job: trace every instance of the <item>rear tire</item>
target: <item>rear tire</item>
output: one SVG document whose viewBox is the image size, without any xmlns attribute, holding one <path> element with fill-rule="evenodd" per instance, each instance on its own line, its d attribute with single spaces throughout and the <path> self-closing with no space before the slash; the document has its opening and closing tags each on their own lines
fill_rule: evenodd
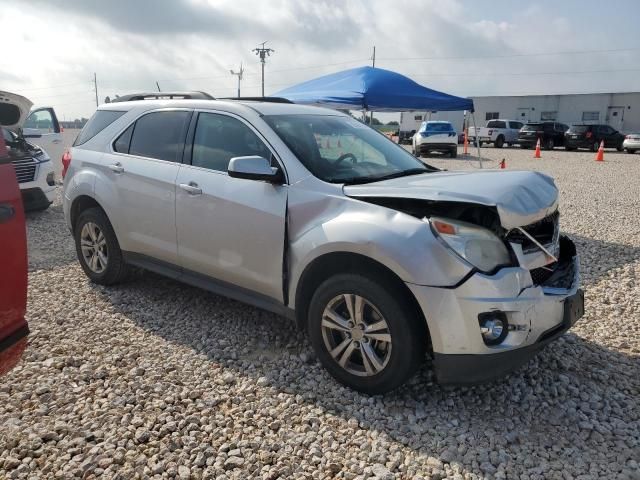
<svg viewBox="0 0 640 480">
<path fill-rule="evenodd" d="M 530 147 L 528 145 L 524 144 L 520 144 L 520 148 L 523 149 L 529 149 Z"/>
<path fill-rule="evenodd" d="M 626 149 L 627 153 L 632 154 L 633 154 L 637 151 L 634 149 Z"/>
<path fill-rule="evenodd" d="M 125 262 L 116 235 L 108 218 L 101 208 L 89 208 L 80 214 L 75 225 L 74 234 L 78 259 L 86 275 L 92 282 L 103 285 L 113 285 L 121 282 L 128 276 L 129 267 Z"/>
<path fill-rule="evenodd" d="M 574 151 L 577 149 L 574 147 L 565 146 L 565 150 L 570 151 Z"/>
<path fill-rule="evenodd" d="M 308 321 L 308 333 L 319 360 L 332 376 L 341 383 L 356 390 L 369 394 L 382 394 L 399 387 L 414 375 L 424 359 L 426 339 L 418 317 L 411 307 L 404 293 L 394 283 L 375 280 L 356 274 L 337 274 L 324 281 L 316 291 L 310 303 Z M 337 326 L 334 318 L 343 325 L 352 325 L 345 328 Z M 362 306 L 360 315 L 356 314 L 358 304 Z M 375 334 L 378 338 L 368 337 Z"/>
<path fill-rule="evenodd" d="M 544 149 L 547 150 L 553 150 L 555 146 L 555 144 L 553 138 L 548 138 L 544 143 Z"/>
<path fill-rule="evenodd" d="M 494 143 L 495 148 L 503 148 L 505 141 L 503 136 L 501 135 L 499 135 Z"/>
<path fill-rule="evenodd" d="M 450 150 L 450 157 L 453 158 L 457 158 L 457 148 L 454 148 Z"/>
<path fill-rule="evenodd" d="M 619 153 L 620 152 L 624 151 L 624 146 L 623 148 L 622 144 L 621 144 L 617 146 L 616 149 Z"/>
</svg>

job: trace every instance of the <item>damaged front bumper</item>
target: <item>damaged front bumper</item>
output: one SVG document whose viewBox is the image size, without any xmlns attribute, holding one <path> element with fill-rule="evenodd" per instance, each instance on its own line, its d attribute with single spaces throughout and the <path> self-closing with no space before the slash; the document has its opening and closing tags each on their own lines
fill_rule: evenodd
<svg viewBox="0 0 640 480">
<path fill-rule="evenodd" d="M 440 384 L 471 384 L 487 381 L 503 375 L 527 362 L 536 352 L 568 330 L 584 313 L 584 295 L 579 286 L 579 263 L 574 244 L 568 237 L 562 237 L 560 241 L 560 255 L 553 273 L 539 284 L 534 284 L 530 271 L 521 267 L 504 268 L 493 275 L 487 275 L 477 272 L 461 284 L 452 288 L 433 287 L 408 284 L 423 310 L 430 331 L 433 350 L 435 373 Z M 499 345 L 485 345 L 480 328 L 478 315 L 499 312 L 508 320 L 509 332 Z"/>
</svg>

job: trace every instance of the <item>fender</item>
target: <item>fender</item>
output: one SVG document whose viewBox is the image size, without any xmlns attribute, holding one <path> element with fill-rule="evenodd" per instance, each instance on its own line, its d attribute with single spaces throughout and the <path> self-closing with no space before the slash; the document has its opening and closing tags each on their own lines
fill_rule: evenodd
<svg viewBox="0 0 640 480">
<path fill-rule="evenodd" d="M 365 256 L 387 267 L 405 282 L 421 285 L 440 286 L 454 285 L 471 271 L 471 267 L 462 261 L 437 239 L 424 221 L 395 210 L 339 195 L 333 195 L 292 186 L 289 195 L 288 225 L 290 278 L 289 287 L 289 299 L 295 299 L 300 278 L 308 265 L 325 254 L 339 252 L 355 253 Z"/>
</svg>

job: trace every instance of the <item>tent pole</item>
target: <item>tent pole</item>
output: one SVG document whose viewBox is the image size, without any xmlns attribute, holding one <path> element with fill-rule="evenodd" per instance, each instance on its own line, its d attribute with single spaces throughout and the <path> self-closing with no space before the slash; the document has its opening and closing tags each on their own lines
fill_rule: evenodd
<svg viewBox="0 0 640 480">
<path fill-rule="evenodd" d="M 475 135 L 475 139 L 477 150 L 477 154 L 479 162 L 480 168 L 483 168 L 482 164 L 482 160 L 480 151 L 479 138 L 477 131 L 474 111 L 472 111 L 471 114 Z"/>
</svg>

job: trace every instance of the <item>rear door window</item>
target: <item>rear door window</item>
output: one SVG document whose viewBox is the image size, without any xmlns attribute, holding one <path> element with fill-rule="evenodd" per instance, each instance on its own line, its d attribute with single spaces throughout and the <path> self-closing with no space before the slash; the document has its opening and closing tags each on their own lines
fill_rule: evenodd
<svg viewBox="0 0 640 480">
<path fill-rule="evenodd" d="M 121 153 L 129 153 L 129 148 L 133 132 L 134 124 L 132 124 L 117 138 L 113 145 L 114 151 Z"/>
<path fill-rule="evenodd" d="M 185 132 L 191 113 L 190 111 L 163 111 L 146 114 L 137 120 L 134 127 L 129 150 L 129 154 L 173 162 L 179 161 L 184 147 Z"/>
<path fill-rule="evenodd" d="M 513 129 L 518 129 L 518 130 L 522 128 L 523 124 L 520 122 L 510 122 L 510 128 Z"/>
<path fill-rule="evenodd" d="M 72 146 L 78 146 L 85 143 L 107 127 L 123 115 L 126 111 L 98 110 L 94 114 L 83 128 Z"/>
</svg>

